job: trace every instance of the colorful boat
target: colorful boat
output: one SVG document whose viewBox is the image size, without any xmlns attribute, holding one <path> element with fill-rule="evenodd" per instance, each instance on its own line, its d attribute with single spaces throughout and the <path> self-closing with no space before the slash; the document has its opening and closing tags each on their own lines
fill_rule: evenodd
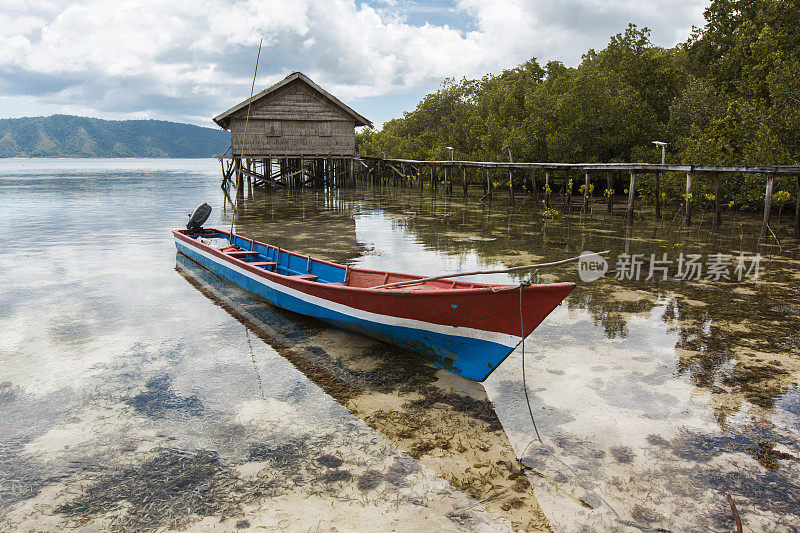
<svg viewBox="0 0 800 533">
<path fill-rule="evenodd" d="M 375 338 L 408 351 L 426 361 L 471 380 L 484 381 L 514 349 L 575 288 L 573 283 L 534 284 L 529 286 L 486 284 L 445 279 L 424 281 L 400 287 L 374 288 L 380 285 L 421 279 L 422 276 L 349 267 L 289 251 L 221 230 L 194 228 L 172 231 L 179 252 L 244 289 L 260 296 L 279 307 Z"/>
</svg>

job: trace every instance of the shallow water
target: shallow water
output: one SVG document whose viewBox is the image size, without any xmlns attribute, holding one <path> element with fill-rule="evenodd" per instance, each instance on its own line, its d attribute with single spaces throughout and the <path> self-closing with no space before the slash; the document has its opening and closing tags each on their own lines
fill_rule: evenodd
<svg viewBox="0 0 800 533">
<path fill-rule="evenodd" d="M 0 162 L 0 223 L 7 238 L 0 263 L 0 525 L 34 531 L 71 527 L 152 530 L 166 528 L 372 530 L 438 528 L 448 530 L 731 530 L 734 524 L 727 494 L 734 500 L 746 530 L 787 531 L 800 525 L 800 388 L 800 255 L 785 218 L 778 230 L 782 247 L 759 245 L 756 219 L 726 212 L 720 229 L 698 210 L 691 229 L 672 222 L 675 207 L 660 222 L 644 212 L 631 229 L 596 204 L 590 217 L 545 217 L 532 197 L 511 205 L 500 195 L 490 203 L 410 189 L 257 192 L 241 201 L 235 229 L 241 233 L 297 251 L 364 267 L 423 273 L 518 265 L 568 257 L 584 249 L 649 254 L 762 252 L 760 279 L 740 282 L 616 281 L 612 275 L 580 286 L 525 342 L 525 365 L 531 405 L 543 443 L 536 439 L 521 382 L 522 349 L 518 349 L 482 386 L 437 370 L 380 343 L 272 308 L 176 255 L 170 233 L 201 200 L 215 207 L 209 224 L 230 225 L 231 206 L 220 189 L 217 161 L 172 160 L 4 160 Z M 580 280 L 573 265 L 539 273 L 543 281 Z M 507 274 L 480 278 L 503 283 Z"/>
</svg>

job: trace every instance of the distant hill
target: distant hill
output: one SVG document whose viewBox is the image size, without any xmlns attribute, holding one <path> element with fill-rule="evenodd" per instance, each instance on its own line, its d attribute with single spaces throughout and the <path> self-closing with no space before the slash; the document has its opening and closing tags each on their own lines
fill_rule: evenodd
<svg viewBox="0 0 800 533">
<path fill-rule="evenodd" d="M 188 124 L 153 120 L 133 120 L 115 121 L 66 115 L 54 115 L 47 117 L 31 117 L 8 119 L 0 119 L 0 158 L 15 157 L 71 157 L 82 158 L 103 157 L 202 158 L 222 154 L 230 146 L 230 133 L 221 130 L 196 126 Z"/>
</svg>

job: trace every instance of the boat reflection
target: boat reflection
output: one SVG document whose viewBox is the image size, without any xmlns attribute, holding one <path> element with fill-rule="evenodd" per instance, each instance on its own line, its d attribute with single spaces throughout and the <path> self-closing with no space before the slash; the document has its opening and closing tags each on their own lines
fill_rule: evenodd
<svg viewBox="0 0 800 533">
<path fill-rule="evenodd" d="M 508 520 L 514 529 L 533 530 L 547 528 L 547 522 L 524 471 L 482 385 L 460 378 L 389 346 L 274 307 L 227 282 L 178 253 L 176 269 L 191 285 L 269 345 L 310 380 L 357 417 L 379 432 L 399 448 L 457 488 L 472 497 L 487 510 Z M 253 360 L 253 376 L 263 388 L 262 377 L 270 374 Z"/>
</svg>

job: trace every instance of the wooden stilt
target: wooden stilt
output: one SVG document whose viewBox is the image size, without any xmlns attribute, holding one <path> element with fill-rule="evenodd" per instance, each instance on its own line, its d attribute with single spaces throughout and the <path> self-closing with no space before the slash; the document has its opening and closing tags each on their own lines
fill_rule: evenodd
<svg viewBox="0 0 800 533">
<path fill-rule="evenodd" d="M 794 232 L 794 238 L 800 238 L 800 174 L 796 178 L 796 182 L 797 186 L 796 191 L 796 204 L 795 209 Z"/>
<path fill-rule="evenodd" d="M 550 172 L 548 169 L 545 173 L 545 207 L 548 208 L 550 207 L 550 187 L 549 183 L 550 179 Z"/>
<path fill-rule="evenodd" d="M 628 202 L 626 216 L 626 220 L 632 221 L 634 216 L 635 196 L 635 191 L 636 173 L 631 170 L 630 173 L 630 178 L 628 194 Z"/>
<path fill-rule="evenodd" d="M 508 185 L 509 189 L 510 199 L 513 204 L 514 201 L 513 177 L 513 175 L 512 168 L 508 168 Z"/>
<path fill-rule="evenodd" d="M 660 182 L 661 172 L 656 171 L 654 178 L 655 207 L 655 216 L 657 219 L 661 218 L 661 199 Z"/>
<path fill-rule="evenodd" d="M 305 185 L 306 183 L 305 163 L 305 159 L 300 157 L 299 162 L 299 171 L 300 169 L 299 178 L 299 183 L 301 187 Z"/>
<path fill-rule="evenodd" d="M 584 192 L 583 197 L 583 202 L 581 210 L 585 212 L 588 208 L 589 196 L 590 180 L 590 176 L 588 171 L 586 171 L 585 174 Z"/>
<path fill-rule="evenodd" d="M 613 177 L 613 172 L 606 172 L 606 179 L 607 183 L 605 188 L 610 191 L 613 191 L 614 182 Z M 613 198 L 614 194 L 612 193 L 607 194 L 607 212 L 609 215 L 613 215 Z"/>
<path fill-rule="evenodd" d="M 465 198 L 468 196 L 468 183 L 467 170 L 466 166 L 461 168 L 462 174 L 462 180 L 463 194 Z"/>
<path fill-rule="evenodd" d="M 721 217 L 721 209 L 720 186 L 720 179 L 718 173 L 715 176 L 715 224 L 718 229 L 721 225 L 722 220 Z"/>
<path fill-rule="evenodd" d="M 765 197 L 763 221 L 761 233 L 762 238 L 766 237 L 769 233 L 769 225 L 771 213 L 772 199 L 774 180 L 774 174 L 767 174 L 767 181 L 765 193 Z"/>
<path fill-rule="evenodd" d="M 572 188 L 570 185 L 570 181 L 571 179 L 568 174 L 565 178 L 565 208 L 568 214 L 571 213 Z"/>
<path fill-rule="evenodd" d="M 243 190 L 243 183 L 242 162 L 241 157 L 236 157 L 234 160 L 235 177 L 236 183 L 237 194 Z"/>
<path fill-rule="evenodd" d="M 538 190 L 536 184 L 535 169 L 531 169 L 530 175 L 531 185 L 531 194 L 533 195 L 534 201 L 538 202 Z"/>
<path fill-rule="evenodd" d="M 687 172 L 686 181 L 685 206 L 685 214 L 684 223 L 687 227 L 691 225 L 692 205 L 692 181 L 693 175 L 691 172 Z"/>
<path fill-rule="evenodd" d="M 355 180 L 355 174 L 354 165 L 355 163 L 353 158 L 349 158 L 348 171 L 348 179 L 349 183 L 352 183 L 354 187 L 356 185 Z"/>
</svg>

